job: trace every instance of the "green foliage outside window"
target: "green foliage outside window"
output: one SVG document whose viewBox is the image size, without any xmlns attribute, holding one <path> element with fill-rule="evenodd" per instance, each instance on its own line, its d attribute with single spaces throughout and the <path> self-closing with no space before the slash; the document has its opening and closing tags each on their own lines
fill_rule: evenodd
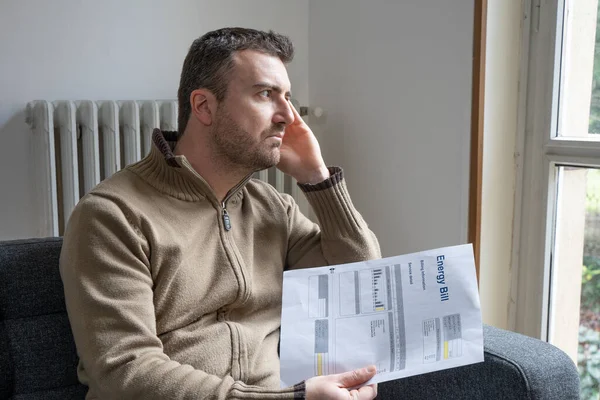
<svg viewBox="0 0 600 400">
<path fill-rule="evenodd" d="M 600 31 L 599 27 L 600 23 L 600 11 L 597 14 L 597 25 L 595 41 L 595 48 L 593 72 L 592 94 L 591 98 L 590 115 L 589 126 L 588 133 L 600 133 Z M 600 1 L 599 3 L 599 11 L 600 9 Z"/>
<path fill-rule="evenodd" d="M 586 231 L 585 248 L 582 272 L 582 286 L 580 320 L 578 358 L 578 366 L 581 382 L 581 399 L 600 399 L 600 258 L 594 256 L 600 253 L 600 236 L 596 234 L 589 235 Z M 588 133 L 593 134 L 600 134 L 600 1 L 598 6 L 594 56 L 593 76 Z M 597 170 L 588 170 L 588 177 L 586 211 L 586 220 L 600 216 L 600 188 L 599 179 L 600 175 Z"/>
<path fill-rule="evenodd" d="M 578 368 L 581 382 L 580 387 L 581 399 L 600 399 L 600 258 L 585 256 L 582 272 L 581 315 L 579 333 L 578 362 Z"/>
<path fill-rule="evenodd" d="M 579 340 L 578 367 L 581 381 L 580 386 L 580 394 L 582 399 L 599 399 L 600 377 L 600 332 L 593 330 L 581 325 L 579 331 Z"/>
</svg>

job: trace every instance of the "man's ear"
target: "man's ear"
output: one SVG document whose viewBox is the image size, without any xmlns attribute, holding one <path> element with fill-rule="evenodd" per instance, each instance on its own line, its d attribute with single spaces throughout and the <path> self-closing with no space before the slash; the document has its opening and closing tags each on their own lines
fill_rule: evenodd
<svg viewBox="0 0 600 400">
<path fill-rule="evenodd" d="M 213 122 L 217 107 L 217 101 L 215 96 L 209 90 L 203 89 L 198 89 L 191 92 L 190 96 L 191 112 L 193 116 L 205 126 L 210 126 Z"/>
</svg>

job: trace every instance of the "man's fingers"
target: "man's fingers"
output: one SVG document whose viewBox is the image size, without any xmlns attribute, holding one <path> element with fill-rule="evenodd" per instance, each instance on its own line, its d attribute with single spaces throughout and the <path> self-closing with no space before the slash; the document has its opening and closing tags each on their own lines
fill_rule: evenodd
<svg viewBox="0 0 600 400">
<path fill-rule="evenodd" d="M 358 389 L 358 395 L 359 395 L 358 399 L 363 400 L 370 400 L 374 399 L 377 395 L 377 384 L 373 384 L 373 385 L 364 386 Z"/>
<path fill-rule="evenodd" d="M 378 392 L 378 384 L 373 384 L 371 385 L 370 385 L 373 389 L 375 393 L 376 396 Z"/>
<path fill-rule="evenodd" d="M 298 112 L 291 101 L 288 101 L 290 107 L 292 111 L 295 118 L 295 122 L 299 117 L 300 119 L 300 116 Z"/>
<path fill-rule="evenodd" d="M 377 398 L 377 384 L 373 385 L 364 386 L 356 390 L 353 390 L 353 392 L 356 391 L 358 394 L 357 398 L 353 396 L 352 398 L 358 400 L 373 400 L 376 396 Z"/>
<path fill-rule="evenodd" d="M 338 380 L 341 385 L 346 388 L 358 386 L 372 378 L 375 374 L 376 370 L 375 366 L 369 366 L 368 368 L 364 368 L 340 374 Z"/>
<path fill-rule="evenodd" d="M 367 385 L 369 386 L 364 386 L 358 389 L 354 389 L 350 391 L 350 398 L 353 400 L 373 400 L 377 395 L 376 385 Z"/>
</svg>

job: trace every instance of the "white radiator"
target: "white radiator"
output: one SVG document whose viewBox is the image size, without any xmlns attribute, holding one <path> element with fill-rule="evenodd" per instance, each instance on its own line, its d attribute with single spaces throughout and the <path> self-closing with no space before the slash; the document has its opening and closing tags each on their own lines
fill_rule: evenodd
<svg viewBox="0 0 600 400">
<path fill-rule="evenodd" d="M 177 100 L 137 101 L 103 101 L 97 102 L 84 100 L 80 101 L 33 101 L 27 104 L 26 119 L 32 131 L 32 155 L 31 160 L 34 173 L 35 199 L 40 209 L 41 220 L 37 233 L 41 236 L 61 236 L 70 214 L 81 197 L 101 181 L 127 165 L 139 160 L 149 152 L 151 144 L 151 135 L 154 128 L 173 131 L 177 130 Z M 271 184 L 278 190 L 298 198 L 298 191 L 295 182 L 275 168 L 256 173 L 256 177 Z"/>
</svg>

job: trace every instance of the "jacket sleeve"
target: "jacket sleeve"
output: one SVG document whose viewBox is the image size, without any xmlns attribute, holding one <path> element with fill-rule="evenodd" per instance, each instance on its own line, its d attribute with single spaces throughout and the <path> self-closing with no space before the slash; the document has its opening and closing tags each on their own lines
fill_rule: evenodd
<svg viewBox="0 0 600 400">
<path fill-rule="evenodd" d="M 74 210 L 66 230 L 60 261 L 60 271 L 64 286 L 66 306 L 80 361 L 80 378 L 99 399 L 283 399 L 304 398 L 304 384 L 285 389 L 273 390 L 247 385 L 230 377 L 219 377 L 171 360 L 164 352 L 156 331 L 149 246 L 140 230 L 132 221 L 131 212 L 120 208 L 111 200 L 95 195 L 87 195 Z"/>
<path fill-rule="evenodd" d="M 381 258 L 380 246 L 376 237 L 352 203 L 345 182 L 342 169 L 338 167 L 330 167 L 330 177 L 324 181 L 315 185 L 298 184 L 317 216 L 319 225 L 315 224 L 300 212 L 299 208 L 292 198 L 287 195 L 288 208 L 289 238 L 287 260 L 287 267 L 291 269 L 340 264 Z"/>
</svg>

